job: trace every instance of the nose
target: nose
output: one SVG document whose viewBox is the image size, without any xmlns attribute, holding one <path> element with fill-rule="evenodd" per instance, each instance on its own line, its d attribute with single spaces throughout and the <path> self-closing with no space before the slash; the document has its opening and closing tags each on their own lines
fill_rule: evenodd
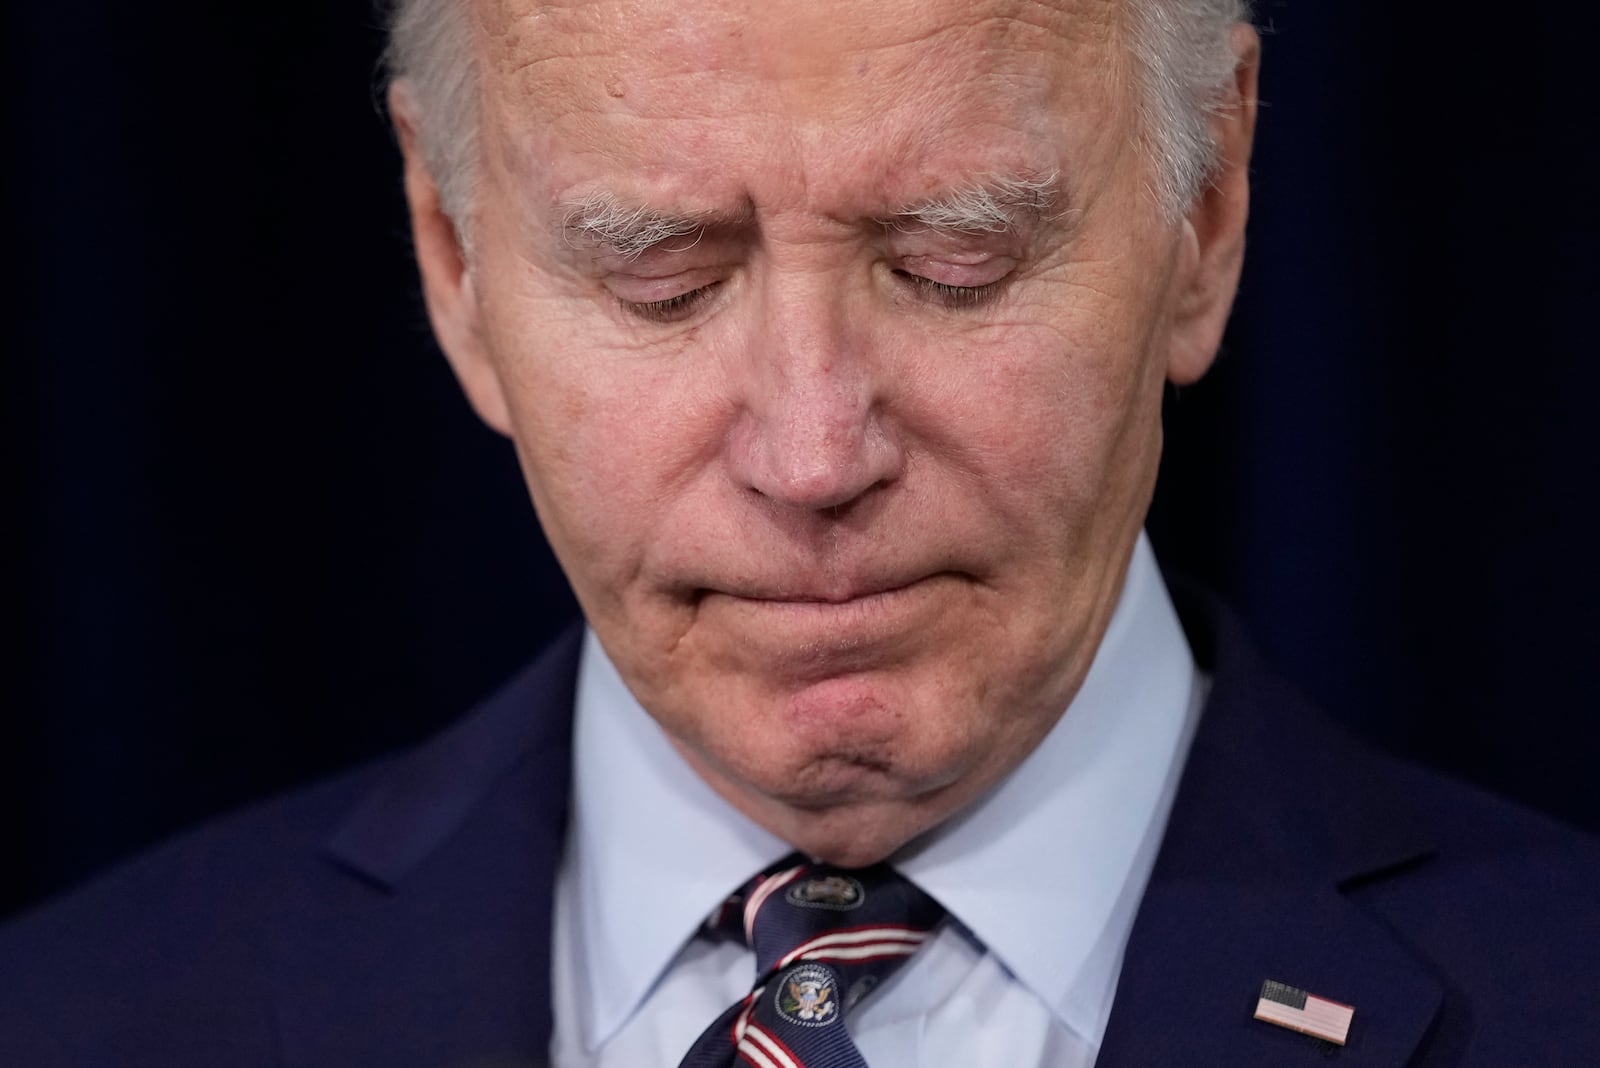
<svg viewBox="0 0 1600 1068">
<path fill-rule="evenodd" d="M 818 280 L 773 279 L 764 287 L 744 364 L 746 386 L 743 408 L 732 438 L 729 456 L 734 480 L 774 503 L 805 511 L 840 509 L 899 477 L 905 464 L 901 446 L 887 421 L 887 392 L 865 330 L 851 327 L 841 288 Z"/>
</svg>

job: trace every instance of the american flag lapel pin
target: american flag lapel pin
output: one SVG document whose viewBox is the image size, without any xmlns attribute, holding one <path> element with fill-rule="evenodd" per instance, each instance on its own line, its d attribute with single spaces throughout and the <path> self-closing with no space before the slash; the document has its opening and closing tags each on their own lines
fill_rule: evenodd
<svg viewBox="0 0 1600 1068">
<path fill-rule="evenodd" d="M 1313 995 L 1280 982 L 1268 980 L 1263 985 L 1253 1018 L 1341 1045 L 1345 1044 L 1354 1011 L 1353 1007 Z"/>
</svg>

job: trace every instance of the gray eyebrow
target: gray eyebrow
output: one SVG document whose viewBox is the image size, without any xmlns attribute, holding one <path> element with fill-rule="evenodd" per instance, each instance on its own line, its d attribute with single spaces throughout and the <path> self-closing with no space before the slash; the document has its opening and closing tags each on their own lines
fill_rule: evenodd
<svg viewBox="0 0 1600 1068">
<path fill-rule="evenodd" d="M 882 226 L 905 232 L 927 229 L 957 233 L 1001 233 L 1018 228 L 1025 222 L 1053 216 L 1061 192 L 1057 173 L 1040 176 L 1012 176 L 991 178 L 898 210 L 876 220 Z M 693 247 L 711 224 L 747 222 L 747 212 L 736 218 L 713 212 L 678 213 L 627 202 L 610 191 L 598 191 L 568 205 L 563 218 L 563 233 L 569 248 L 603 247 L 626 259 L 635 259 L 664 242 L 677 238 L 693 238 L 685 248 Z"/>
<path fill-rule="evenodd" d="M 680 214 L 627 203 L 613 193 L 597 192 L 569 205 L 563 220 L 563 231 L 568 245 L 573 248 L 603 246 L 626 259 L 635 259 L 662 242 L 677 238 L 694 236 L 688 247 L 692 247 L 707 227 L 719 218 L 715 212 Z"/>
<path fill-rule="evenodd" d="M 1034 177 L 999 177 L 983 180 L 941 196 L 900 209 L 878 220 L 883 226 L 902 231 L 926 229 L 957 233 L 1001 233 L 1018 228 L 1023 222 L 1053 217 L 1061 193 L 1058 173 Z"/>
</svg>

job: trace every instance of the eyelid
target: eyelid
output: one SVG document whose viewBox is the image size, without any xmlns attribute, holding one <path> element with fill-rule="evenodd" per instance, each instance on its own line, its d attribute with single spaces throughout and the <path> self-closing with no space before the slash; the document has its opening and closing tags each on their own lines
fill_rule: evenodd
<svg viewBox="0 0 1600 1068">
<path fill-rule="evenodd" d="M 693 265 L 680 264 L 665 270 L 629 266 L 603 272 L 599 279 L 606 289 L 619 299 L 628 304 L 658 303 L 729 277 L 732 267 L 722 264 L 702 263 Z"/>
<path fill-rule="evenodd" d="M 1007 256 L 988 255 L 964 263 L 954 257 L 934 256 L 903 256 L 896 261 L 895 270 L 909 276 L 923 278 L 938 284 L 957 289 L 976 289 L 1002 281 L 1016 268 L 1017 260 Z"/>
<path fill-rule="evenodd" d="M 617 295 L 618 304 L 629 314 L 649 322 L 658 323 L 672 323 L 681 321 L 693 315 L 699 308 L 721 285 L 721 279 L 705 285 L 681 292 L 663 299 L 651 301 L 632 301 Z"/>
<path fill-rule="evenodd" d="M 947 284 L 902 270 L 896 269 L 894 274 L 901 284 L 915 291 L 918 296 L 953 310 L 971 309 L 984 305 L 997 298 L 1010 275 L 978 286 L 960 286 Z"/>
</svg>

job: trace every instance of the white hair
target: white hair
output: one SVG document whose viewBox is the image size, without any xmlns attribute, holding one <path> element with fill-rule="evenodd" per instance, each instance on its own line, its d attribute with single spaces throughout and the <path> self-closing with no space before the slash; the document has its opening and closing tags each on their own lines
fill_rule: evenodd
<svg viewBox="0 0 1600 1068">
<path fill-rule="evenodd" d="M 469 0 L 393 0 L 384 64 L 391 81 L 406 83 L 415 113 L 417 139 L 424 163 L 439 191 L 442 208 L 460 230 L 465 229 L 476 185 L 479 117 L 473 31 L 467 9 Z"/>
<path fill-rule="evenodd" d="M 1143 84 L 1141 133 L 1156 164 L 1154 198 L 1169 219 L 1178 219 L 1214 176 L 1220 160 L 1209 126 L 1212 115 L 1230 100 L 1229 89 L 1237 64 L 1229 39 L 1233 25 L 1250 17 L 1250 0 L 1131 0 L 1131 51 Z M 385 62 L 390 78 L 407 83 L 415 110 L 422 156 L 439 189 L 443 209 L 462 228 L 469 218 L 477 171 L 478 105 L 471 23 L 467 0 L 393 0 Z"/>
<path fill-rule="evenodd" d="M 661 243 L 676 238 L 694 238 L 685 249 L 697 242 L 704 229 L 703 221 L 695 217 L 675 216 L 642 206 L 626 206 L 611 192 L 595 192 L 569 208 L 564 219 L 564 232 L 571 244 L 590 243 L 605 246 L 626 259 L 635 259 Z"/>
<path fill-rule="evenodd" d="M 1002 176 L 963 188 L 941 197 L 901 210 L 882 222 L 894 229 L 908 231 L 927 229 L 957 233 L 1001 233 L 1014 228 L 1020 215 L 1046 216 L 1052 214 L 1056 199 L 1058 174 L 1025 177 Z"/>
<path fill-rule="evenodd" d="M 1198 194 L 1214 179 L 1221 160 L 1209 126 L 1214 113 L 1233 104 L 1231 87 L 1239 65 L 1231 43 L 1232 28 L 1250 18 L 1250 0 L 1133 0 L 1132 51 L 1143 82 L 1141 133 L 1156 164 L 1156 199 L 1170 220 L 1180 218 Z"/>
</svg>

